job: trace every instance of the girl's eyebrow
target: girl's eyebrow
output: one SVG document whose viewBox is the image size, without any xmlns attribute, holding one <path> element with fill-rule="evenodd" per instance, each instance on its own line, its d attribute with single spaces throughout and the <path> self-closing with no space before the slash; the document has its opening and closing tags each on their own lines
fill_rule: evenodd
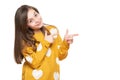
<svg viewBox="0 0 120 80">
<path fill-rule="evenodd" d="M 34 11 L 34 15 L 35 14 L 38 12 Z"/>
</svg>

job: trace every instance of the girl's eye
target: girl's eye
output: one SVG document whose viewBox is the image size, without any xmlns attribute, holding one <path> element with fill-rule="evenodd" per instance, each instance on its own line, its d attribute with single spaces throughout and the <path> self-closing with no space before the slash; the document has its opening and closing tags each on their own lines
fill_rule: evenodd
<svg viewBox="0 0 120 80">
<path fill-rule="evenodd" d="M 38 14 L 36 13 L 34 15 L 36 18 Z"/>
<path fill-rule="evenodd" d="M 32 23 L 33 21 L 34 20 L 29 20 L 28 23 Z"/>
<path fill-rule="evenodd" d="M 32 21 L 33 20 L 28 21 L 31 23 Z"/>
</svg>

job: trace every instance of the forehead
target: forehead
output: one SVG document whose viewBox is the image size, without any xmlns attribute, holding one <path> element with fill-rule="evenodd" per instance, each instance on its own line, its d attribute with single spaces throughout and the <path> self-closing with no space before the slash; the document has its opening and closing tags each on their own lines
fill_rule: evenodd
<svg viewBox="0 0 120 80">
<path fill-rule="evenodd" d="M 37 12 L 33 9 L 29 9 L 27 15 L 28 19 L 33 17 L 34 13 Z"/>
</svg>

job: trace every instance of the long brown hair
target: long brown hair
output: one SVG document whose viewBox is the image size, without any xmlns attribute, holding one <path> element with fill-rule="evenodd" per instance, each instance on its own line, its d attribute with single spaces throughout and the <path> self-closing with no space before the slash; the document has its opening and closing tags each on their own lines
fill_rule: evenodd
<svg viewBox="0 0 120 80">
<path fill-rule="evenodd" d="M 22 49 L 24 45 L 23 46 L 23 42 L 30 46 L 32 46 L 34 49 L 35 51 L 36 49 L 35 43 L 40 43 L 37 41 L 36 40 L 33 36 L 34 35 L 34 31 L 30 28 L 27 26 L 27 14 L 29 9 L 33 9 L 38 13 L 40 12 L 34 7 L 27 5 L 23 5 L 21 6 L 17 9 L 17 10 L 15 14 L 15 34 L 14 49 L 14 57 L 17 64 L 21 64 L 22 60 L 23 60 Z M 45 30 L 49 31 L 43 26 L 43 27 L 39 29 L 41 30 L 43 34 L 45 34 Z"/>
</svg>

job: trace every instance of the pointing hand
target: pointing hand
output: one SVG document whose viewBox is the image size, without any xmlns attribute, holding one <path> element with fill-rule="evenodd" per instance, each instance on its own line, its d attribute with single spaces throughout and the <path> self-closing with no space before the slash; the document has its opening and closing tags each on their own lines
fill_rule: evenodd
<svg viewBox="0 0 120 80">
<path fill-rule="evenodd" d="M 69 44 L 73 43 L 73 37 L 80 35 L 78 34 L 68 34 L 68 30 L 67 28 L 66 33 L 64 37 L 64 40 L 67 41 L 68 45 Z"/>
</svg>

